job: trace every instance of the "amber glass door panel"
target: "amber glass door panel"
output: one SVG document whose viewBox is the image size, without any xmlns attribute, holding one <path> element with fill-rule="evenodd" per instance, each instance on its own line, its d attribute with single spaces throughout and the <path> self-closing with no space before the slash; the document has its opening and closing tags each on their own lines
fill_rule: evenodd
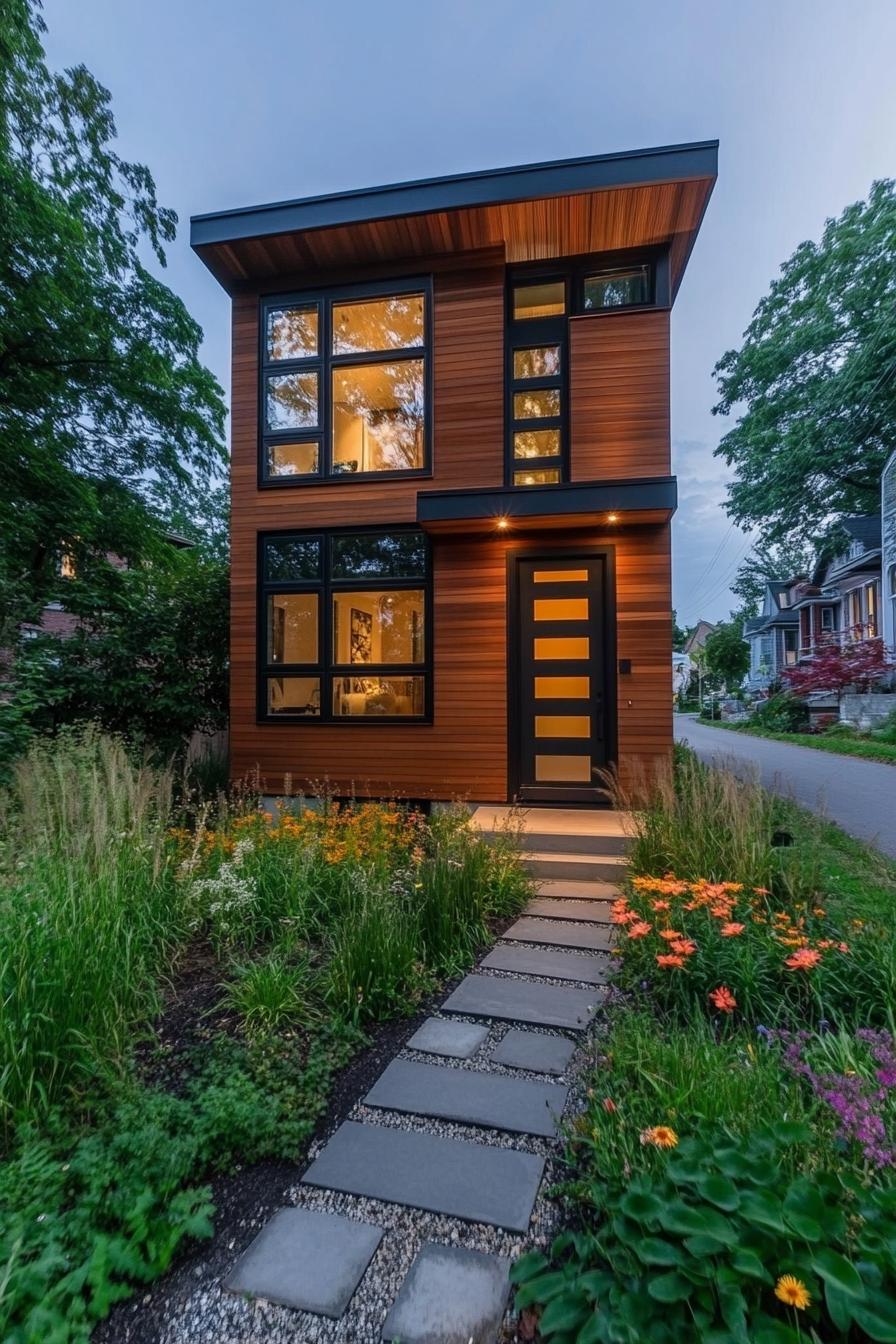
<svg viewBox="0 0 896 1344">
<path fill-rule="evenodd" d="M 512 725 L 511 759 L 516 777 L 511 780 L 511 795 L 524 801 L 589 802 L 601 798 L 598 772 L 608 761 L 606 713 L 607 650 L 604 621 L 604 559 L 575 557 L 554 560 L 518 558 L 515 563 L 515 619 L 511 636 L 510 665 L 515 668 Z"/>
</svg>

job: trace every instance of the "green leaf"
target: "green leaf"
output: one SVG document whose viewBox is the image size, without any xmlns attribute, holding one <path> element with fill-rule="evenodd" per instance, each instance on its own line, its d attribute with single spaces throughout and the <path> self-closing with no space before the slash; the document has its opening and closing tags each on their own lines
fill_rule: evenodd
<svg viewBox="0 0 896 1344">
<path fill-rule="evenodd" d="M 566 1272 L 554 1271 L 532 1278 L 518 1288 L 515 1300 L 518 1309 L 531 1305 L 548 1303 L 562 1291 L 571 1287 L 571 1282 Z"/>
<path fill-rule="evenodd" d="M 730 1222 L 714 1209 L 690 1206 L 679 1200 L 672 1200 L 664 1210 L 660 1219 L 661 1224 L 665 1230 L 683 1236 L 704 1234 L 712 1237 L 726 1245 L 732 1244 L 736 1238 L 734 1230 Z"/>
<path fill-rule="evenodd" d="M 643 1237 L 632 1247 L 642 1263 L 673 1267 L 683 1262 L 684 1257 L 679 1247 L 658 1237 Z"/>
<path fill-rule="evenodd" d="M 843 1292 L 829 1281 L 824 1283 L 825 1303 L 832 1322 L 838 1330 L 845 1332 L 850 1329 L 854 1299 Z"/>
<path fill-rule="evenodd" d="M 735 1185 L 727 1177 L 712 1173 L 707 1173 L 699 1178 L 696 1183 L 696 1187 L 701 1197 L 727 1212 L 736 1211 L 740 1202 L 740 1195 Z"/>
<path fill-rule="evenodd" d="M 601 1301 L 616 1281 L 614 1275 L 604 1270 L 595 1269 L 578 1275 L 575 1280 L 576 1286 L 585 1293 L 593 1301 Z"/>
<path fill-rule="evenodd" d="M 686 1249 L 693 1257 L 698 1258 L 716 1255 L 725 1252 L 727 1248 L 725 1243 L 720 1241 L 716 1238 L 705 1234 L 697 1234 L 685 1239 L 684 1244 Z"/>
<path fill-rule="evenodd" d="M 719 1299 L 722 1316 L 731 1333 L 733 1344 L 749 1344 L 746 1325 L 746 1301 L 739 1287 L 733 1286 L 725 1286 L 719 1288 Z"/>
<path fill-rule="evenodd" d="M 787 1147 L 802 1143 L 809 1143 L 812 1138 L 812 1133 L 808 1126 L 802 1123 L 794 1121 L 779 1121 L 772 1128 L 772 1133 L 779 1146 Z"/>
<path fill-rule="evenodd" d="M 620 1201 L 619 1206 L 620 1212 L 636 1222 L 643 1223 L 653 1222 L 663 1212 L 664 1202 L 657 1195 L 646 1193 L 640 1193 L 629 1190 Z"/>
<path fill-rule="evenodd" d="M 524 1283 L 547 1268 L 549 1262 L 543 1254 L 537 1251 L 531 1251 L 518 1258 L 511 1267 L 509 1276 L 511 1283 Z"/>
<path fill-rule="evenodd" d="M 795 1212 L 784 1211 L 785 1223 L 803 1240 L 810 1242 L 821 1241 L 825 1234 L 824 1230 L 814 1218 Z"/>
<path fill-rule="evenodd" d="M 789 1325 L 764 1315 L 751 1324 L 754 1344 L 804 1344 L 797 1332 Z"/>
<path fill-rule="evenodd" d="M 767 1191 L 759 1189 L 744 1191 L 741 1197 L 739 1212 L 744 1219 L 752 1224 L 786 1234 L 787 1229 L 783 1219 L 783 1211 L 781 1201 Z"/>
<path fill-rule="evenodd" d="M 539 1320 L 539 1332 L 545 1337 L 562 1332 L 580 1330 L 592 1313 L 589 1306 L 576 1291 L 557 1297 L 546 1307 Z"/>
<path fill-rule="evenodd" d="M 741 1275 L 758 1279 L 767 1283 L 773 1282 L 773 1277 L 769 1272 L 758 1254 L 754 1251 L 745 1247 L 739 1247 L 732 1252 L 730 1259 L 731 1266 Z"/>
<path fill-rule="evenodd" d="M 812 1254 L 811 1263 L 814 1270 L 826 1283 L 831 1283 L 849 1296 L 860 1299 L 865 1297 L 865 1287 L 854 1265 L 841 1254 L 829 1247 L 820 1247 Z"/>
<path fill-rule="evenodd" d="M 656 1301 L 666 1303 L 673 1303 L 685 1300 L 690 1296 L 693 1286 L 689 1281 L 674 1270 L 666 1274 L 660 1275 L 648 1281 L 647 1290 L 650 1296 Z"/>
<path fill-rule="evenodd" d="M 853 1302 L 851 1310 L 854 1321 L 870 1338 L 880 1344 L 896 1344 L 896 1305 L 891 1297 L 876 1290 L 869 1294 L 868 1302 Z"/>
<path fill-rule="evenodd" d="M 600 1344 L 601 1332 L 601 1322 L 596 1312 L 593 1313 L 582 1327 L 576 1337 L 576 1344 Z"/>
</svg>

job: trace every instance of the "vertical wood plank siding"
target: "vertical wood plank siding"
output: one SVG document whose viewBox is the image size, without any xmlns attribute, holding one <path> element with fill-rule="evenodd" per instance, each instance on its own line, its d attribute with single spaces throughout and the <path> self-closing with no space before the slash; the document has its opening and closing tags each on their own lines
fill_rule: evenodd
<svg viewBox="0 0 896 1344">
<path fill-rule="evenodd" d="M 570 337 L 570 380 L 571 474 L 573 480 L 596 480 L 670 474 L 669 311 L 652 311 L 572 319 Z"/>
<path fill-rule="evenodd" d="M 256 544 L 259 530 L 412 522 L 418 489 L 494 486 L 503 484 L 503 269 L 491 267 L 435 273 L 434 282 L 434 472 L 432 481 L 338 483 L 298 489 L 257 489 L 257 294 L 239 294 L 233 305 L 231 673 L 231 771 L 235 779 L 258 769 L 268 791 L 282 790 L 287 775 L 296 789 L 326 781 L 335 790 L 373 796 L 394 793 L 415 797 L 502 800 L 507 788 L 506 551 L 536 544 L 536 535 L 438 537 L 434 541 L 434 725 L 401 725 L 256 723 Z M 662 474 L 668 470 L 668 314 L 572 323 L 572 439 L 574 479 Z M 622 771 L 667 757 L 671 749 L 671 618 L 669 528 L 631 528 L 610 532 L 548 532 L 545 547 L 608 543 L 616 546 L 618 657 L 632 659 L 632 675 L 619 678 L 619 746 Z M 660 464 L 660 425 L 665 425 L 665 460 Z M 608 444 L 623 430 L 630 443 Z M 665 349 L 666 369 L 657 368 Z"/>
</svg>

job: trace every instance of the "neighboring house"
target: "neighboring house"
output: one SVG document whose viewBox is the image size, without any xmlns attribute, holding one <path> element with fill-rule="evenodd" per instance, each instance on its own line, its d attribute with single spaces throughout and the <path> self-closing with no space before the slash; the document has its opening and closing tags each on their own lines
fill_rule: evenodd
<svg viewBox="0 0 896 1344">
<path fill-rule="evenodd" d="M 896 656 L 896 451 L 893 452 L 884 468 L 881 484 L 882 536 L 882 599 L 881 603 L 882 623 L 882 633 L 887 649 Z"/>
<path fill-rule="evenodd" d="M 882 635 L 881 618 L 881 517 L 875 515 L 844 518 L 840 524 L 849 539 L 847 548 L 829 560 L 818 564 L 809 583 L 804 583 L 801 590 L 792 594 L 793 604 L 799 615 L 799 660 L 812 657 L 819 647 L 835 638 L 842 643 L 878 638 Z"/>
<path fill-rule="evenodd" d="M 746 689 L 760 692 L 779 680 L 786 666 L 795 666 L 798 660 L 799 616 L 793 608 L 794 592 L 806 581 L 802 575 L 792 580 L 769 582 L 766 587 L 761 615 L 744 621 L 743 636 L 750 647 L 750 667 L 744 682 Z"/>
<path fill-rule="evenodd" d="M 702 650 L 709 635 L 717 629 L 716 625 L 701 619 L 690 633 L 684 645 L 683 652 L 689 654 Z"/>
<path fill-rule="evenodd" d="M 669 317 L 717 172 L 717 143 L 710 142 L 459 175 L 195 217 L 191 245 L 233 299 L 231 769 L 236 778 L 258 768 L 270 792 L 326 785 L 338 794 L 472 800 L 600 801 L 599 769 L 618 761 L 625 777 L 672 754 L 670 521 L 676 502 L 669 432 Z"/>
</svg>

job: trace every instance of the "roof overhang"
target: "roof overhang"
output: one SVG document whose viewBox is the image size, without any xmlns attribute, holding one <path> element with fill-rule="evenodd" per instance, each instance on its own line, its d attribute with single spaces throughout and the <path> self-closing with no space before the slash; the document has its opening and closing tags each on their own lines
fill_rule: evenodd
<svg viewBox="0 0 896 1344">
<path fill-rule="evenodd" d="M 417 523 L 430 533 L 458 533 L 565 529 L 660 524 L 668 522 L 677 506 L 677 484 L 675 476 L 514 488 L 420 491 L 417 496 Z"/>
<path fill-rule="evenodd" d="M 513 262 L 653 246 L 669 247 L 673 295 L 678 286 L 717 175 L 717 140 L 556 161 L 446 176 L 196 216 L 191 219 L 191 246 L 229 291 L 264 282 L 274 276 L 503 247 L 507 261 Z"/>
</svg>

